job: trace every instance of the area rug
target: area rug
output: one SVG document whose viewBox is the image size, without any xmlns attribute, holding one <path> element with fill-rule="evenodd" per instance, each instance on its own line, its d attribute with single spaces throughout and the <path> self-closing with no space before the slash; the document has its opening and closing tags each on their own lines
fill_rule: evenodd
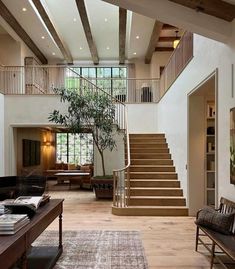
<svg viewBox="0 0 235 269">
<path fill-rule="evenodd" d="M 89 231 L 84 230 L 80 231 L 63 231 L 63 252 L 54 269 L 146 269 L 148 268 L 139 232 L 137 231 L 105 231 L 97 230 Z M 34 245 L 41 246 L 55 245 L 58 244 L 58 231 L 46 231 L 35 241 Z"/>
</svg>

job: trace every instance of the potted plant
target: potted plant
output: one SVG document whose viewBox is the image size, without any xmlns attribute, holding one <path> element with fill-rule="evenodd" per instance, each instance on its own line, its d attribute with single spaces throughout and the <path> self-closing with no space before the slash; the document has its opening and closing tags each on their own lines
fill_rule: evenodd
<svg viewBox="0 0 235 269">
<path fill-rule="evenodd" d="M 88 90 L 85 91 L 81 94 L 79 90 L 74 90 L 61 88 L 59 89 L 54 89 L 55 93 L 61 96 L 61 102 L 67 103 L 68 107 L 67 111 L 64 115 L 58 110 L 54 110 L 49 116 L 49 121 L 62 125 L 68 128 L 68 131 L 75 133 L 80 133 L 87 129 L 90 133 L 91 132 L 94 142 L 99 153 L 101 158 L 102 168 L 102 176 L 107 184 L 111 184 L 113 180 L 107 182 L 107 178 L 105 168 L 104 152 L 107 148 L 112 151 L 116 146 L 116 143 L 114 137 L 115 132 L 118 131 L 118 126 L 114 124 L 115 120 L 115 106 L 111 98 L 108 94 L 101 92 L 92 92 Z M 94 188 L 98 186 L 102 180 L 101 178 L 98 178 L 96 183 L 93 182 Z M 112 187 L 107 186 L 108 190 Z"/>
</svg>

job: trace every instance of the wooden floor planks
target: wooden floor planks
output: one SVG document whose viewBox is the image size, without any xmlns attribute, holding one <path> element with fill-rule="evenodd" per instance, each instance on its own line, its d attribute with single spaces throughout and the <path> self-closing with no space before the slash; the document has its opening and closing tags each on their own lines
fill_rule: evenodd
<svg viewBox="0 0 235 269">
<path fill-rule="evenodd" d="M 201 253 L 194 252 L 195 242 L 195 226 L 193 217 L 136 217 L 116 216 L 111 214 L 111 201 L 99 200 L 95 200 L 95 194 L 87 190 L 81 190 L 74 187 L 72 190 L 64 191 L 49 191 L 52 198 L 64 198 L 63 230 L 95 230 L 99 229 L 106 230 L 137 230 L 141 232 L 142 239 L 146 255 L 150 269 L 209 269 L 209 259 L 205 254 L 205 250 L 201 248 Z M 53 230 L 58 228 L 58 219 L 47 228 Z"/>
</svg>

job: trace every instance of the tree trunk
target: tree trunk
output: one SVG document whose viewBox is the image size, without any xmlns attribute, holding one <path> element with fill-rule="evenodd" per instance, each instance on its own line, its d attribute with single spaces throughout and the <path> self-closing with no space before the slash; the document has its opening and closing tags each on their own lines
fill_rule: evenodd
<svg viewBox="0 0 235 269">
<path fill-rule="evenodd" d="M 102 167 L 103 175 L 104 177 L 106 175 L 105 171 L 104 160 L 103 151 L 100 151 L 101 159 L 102 163 Z"/>
</svg>

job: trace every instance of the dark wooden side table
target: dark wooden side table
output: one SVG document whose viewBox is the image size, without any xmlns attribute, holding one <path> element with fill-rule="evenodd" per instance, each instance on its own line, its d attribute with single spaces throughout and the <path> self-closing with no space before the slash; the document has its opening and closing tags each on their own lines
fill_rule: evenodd
<svg viewBox="0 0 235 269">
<path fill-rule="evenodd" d="M 51 269 L 55 264 L 61 254 L 63 250 L 62 241 L 62 225 L 63 199 L 51 199 L 50 202 L 39 208 L 35 216 L 31 219 L 29 224 L 24 227 L 15 234 L 13 235 L 8 235 L 0 236 L 0 269 L 6 269 L 10 268 L 21 258 L 21 269 L 42 269 L 46 268 Z M 45 248 L 36 247 L 36 248 L 30 246 L 36 239 L 58 216 L 59 218 L 58 246 L 49 247 Z M 31 253 L 28 255 L 26 254 Z"/>
</svg>

